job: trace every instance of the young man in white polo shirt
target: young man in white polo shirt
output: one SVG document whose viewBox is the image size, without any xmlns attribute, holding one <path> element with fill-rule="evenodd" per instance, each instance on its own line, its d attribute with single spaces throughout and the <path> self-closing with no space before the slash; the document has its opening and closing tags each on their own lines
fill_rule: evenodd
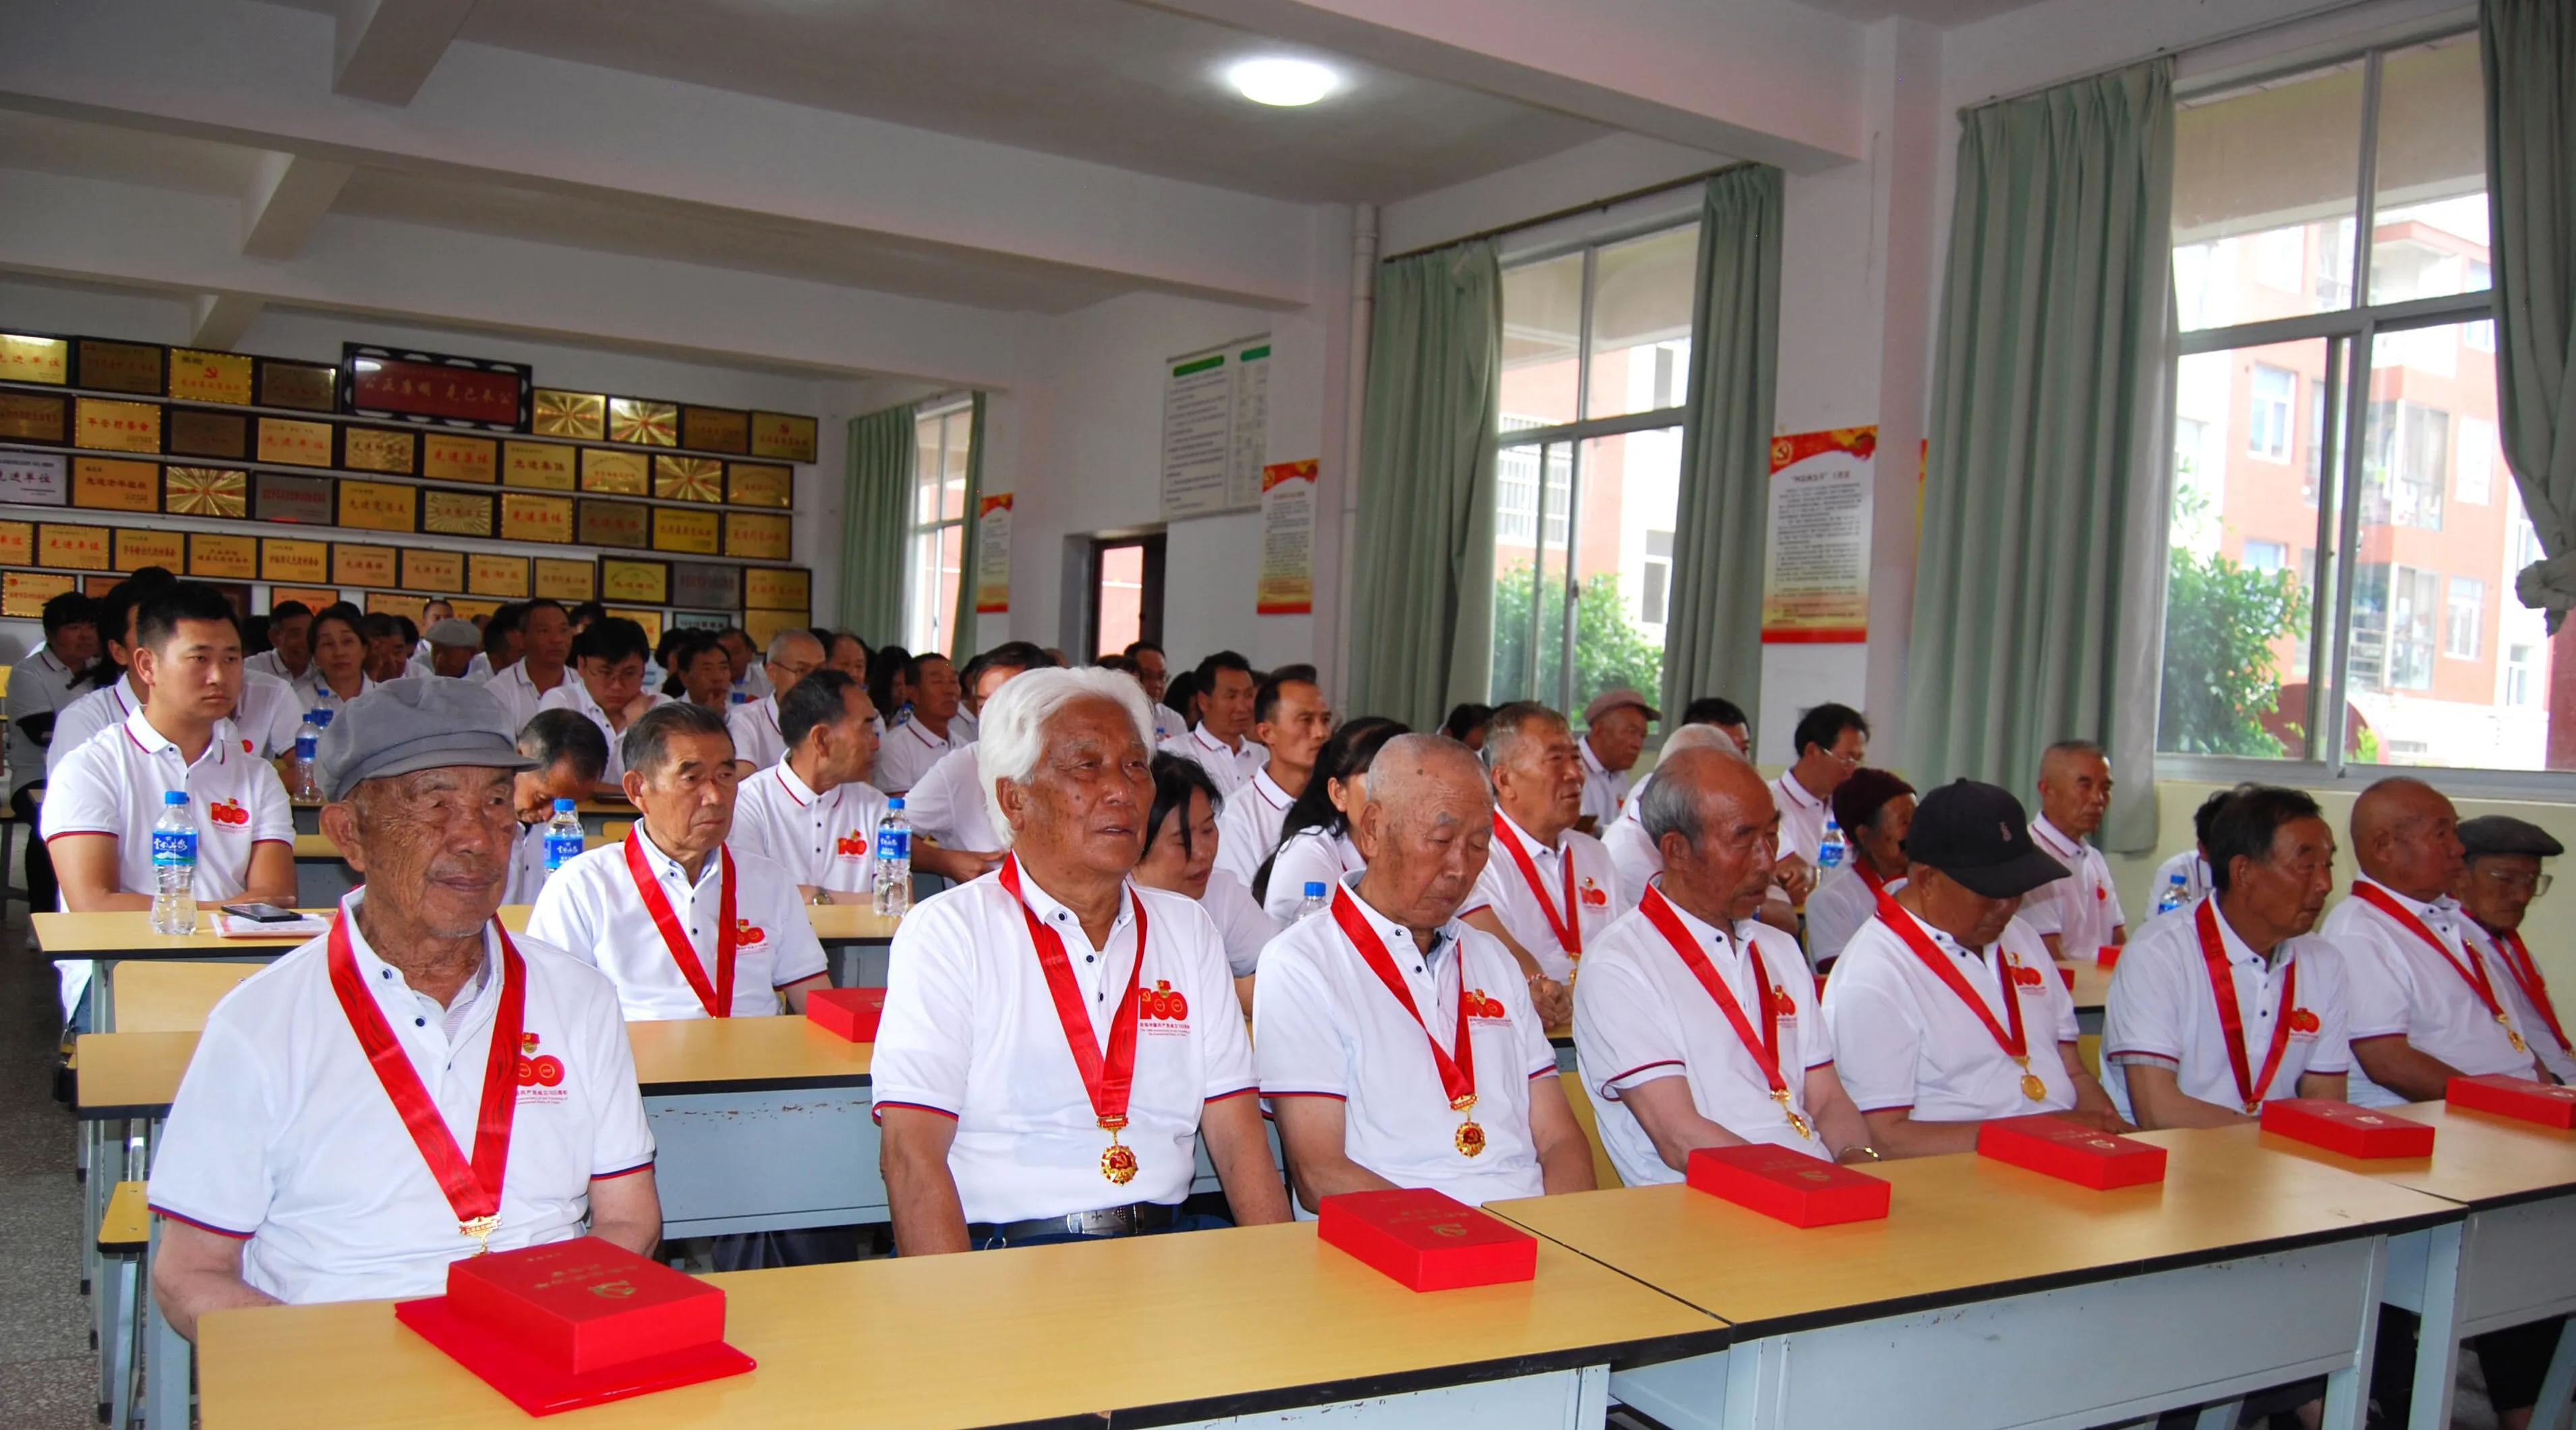
<svg viewBox="0 0 2576 1430">
<path fill-rule="evenodd" d="M 944 756 L 969 744 L 971 738 L 955 723 L 962 688 L 949 658 L 934 652 L 924 652 L 907 663 L 903 678 L 913 693 L 909 717 L 886 733 L 872 783 L 889 795 L 904 795 Z"/>
<path fill-rule="evenodd" d="M 1796 760 L 1772 784 L 1774 799 L 1782 820 L 1779 867 L 1775 876 L 1794 905 L 1801 905 L 1814 890 L 1818 873 L 1817 859 L 1833 793 L 1866 756 L 1870 727 L 1859 711 L 1838 703 L 1824 703 L 1805 711 L 1792 733 Z"/>
<path fill-rule="evenodd" d="M 575 679 L 562 683 L 539 700 L 537 709 L 571 708 L 593 721 L 609 745 L 609 762 L 604 780 L 613 787 L 623 776 L 622 736 L 642 714 L 670 702 L 670 697 L 645 686 L 645 666 L 651 650 L 641 625 L 623 618 L 609 617 L 594 621 L 573 643 Z"/>
<path fill-rule="evenodd" d="M 607 973 L 630 1020 L 757 1016 L 802 1012 L 807 993 L 828 985 L 825 958 L 791 876 L 765 858 L 728 848 L 739 777 L 719 712 L 677 701 L 644 712 L 627 731 L 622 789 L 642 814 L 626 838 L 563 865 L 548 881 L 527 922 L 530 936 L 570 950 Z"/>
<path fill-rule="evenodd" d="M 1325 1196 L 1358 1190 L 1424 1186 L 1472 1204 L 1594 1187 L 1590 1148 L 1556 1078 L 1557 1062 L 1516 961 L 1498 941 L 1456 919 L 1493 836 L 1491 803 L 1473 753 L 1438 736 L 1406 735 L 1391 740 L 1376 756 L 1353 833 L 1369 865 L 1355 880 L 1335 888 L 1328 911 L 1295 924 L 1265 948 L 1254 992 L 1255 1058 L 1303 1210 L 1312 1214 Z"/>
<path fill-rule="evenodd" d="M 45 770 L 49 777 L 69 754 L 100 732 L 121 724 L 143 706 L 143 688 L 135 673 L 136 622 L 142 601 L 174 582 L 165 575 L 160 577 L 135 576 L 111 588 L 98 604 L 101 659 L 69 688 L 67 702 L 57 711 L 52 740 L 45 753 Z"/>
<path fill-rule="evenodd" d="M 2106 1084 L 2124 1114 L 2146 1128 L 2220 1126 L 2254 1120 L 2267 1100 L 2291 1097 L 2345 1099 L 2349 1069 L 2343 963 L 2330 943 L 2310 935 L 2332 889 L 2335 841 L 2313 798 L 2295 790 L 2254 785 L 2239 790 L 2214 812 L 2205 838 L 2219 889 L 2180 918 L 2152 921 L 2124 951 L 2109 991 L 2102 1045 Z"/>
<path fill-rule="evenodd" d="M 1770 890 L 1778 817 L 1766 783 L 1739 755 L 1712 748 L 1665 755 L 1649 788 L 1635 797 L 1643 821 L 1664 852 L 1664 871 L 1632 912 L 1605 929 L 1577 986 L 1574 1030 L 1580 1069 L 1593 1097 L 1600 1137 L 1625 1185 L 1680 1182 L 1695 1148 L 1769 1143 L 1824 1160 L 1878 1161 L 1865 1121 L 1841 1086 L 1806 962 L 1794 939 L 1755 918 Z"/>
<path fill-rule="evenodd" d="M 568 665 L 574 637 L 563 607 L 552 599 L 538 598 L 527 603 L 521 613 L 521 658 L 493 673 L 486 685 L 504 706 L 513 728 L 521 728 L 536 714 L 540 704 L 553 691 L 579 679 Z"/>
<path fill-rule="evenodd" d="M 303 602 L 290 599 L 274 603 L 269 614 L 267 633 L 271 649 L 245 658 L 245 668 L 272 675 L 293 685 L 306 679 L 312 666 L 311 633 L 314 610 Z"/>
<path fill-rule="evenodd" d="M 2452 1076 L 2497 1074 L 2548 1080 L 2530 1042 L 2548 1030 L 2522 1026 L 2519 1003 L 2508 998 L 2512 971 L 2500 964 L 2485 940 L 2463 941 L 2468 919 L 2449 892 L 2462 872 L 2464 852 L 2450 800 L 2418 780 L 2394 776 L 2371 785 L 2357 798 L 2349 819 L 2353 853 L 2361 874 L 2352 891 L 2325 919 L 2321 931 L 2344 955 L 2354 1071 L 2350 1100 L 2365 1107 L 2443 1099 Z"/>
<path fill-rule="evenodd" d="M 1134 680 L 1108 671 L 1043 669 L 1013 679 L 985 708 L 979 752 L 1013 849 L 1000 871 L 931 898 L 907 916 L 897 934 L 872 1072 L 895 1240 L 903 1256 L 1184 1229 L 1203 1219 L 1178 1217 L 1203 1139 L 1238 1224 L 1285 1221 L 1288 1203 L 1260 1119 L 1249 1047 L 1220 937 L 1206 912 L 1185 896 L 1133 883 L 1153 795 L 1146 703 Z"/>
<path fill-rule="evenodd" d="M 739 786 L 730 845 L 740 852 L 764 858 L 787 872 L 808 901 L 866 903 L 872 898 L 874 830 L 888 809 L 887 798 L 865 780 L 879 753 L 875 711 L 864 685 L 837 671 L 817 670 L 801 675 L 777 704 L 789 742 L 785 758 L 744 778 Z M 916 860 L 933 851 L 925 844 L 914 851 Z"/>
<path fill-rule="evenodd" d="M 1576 829 L 1583 789 L 1583 769 L 1570 728 L 1558 713 L 1532 702 L 1511 702 L 1495 710 L 1482 752 L 1494 790 L 1491 853 L 1460 915 L 1465 922 L 1500 941 L 1523 966 L 1532 1000 L 1547 1027 L 1571 1017 L 1570 985 L 1587 942 L 1616 917 L 1620 908 L 1617 874 L 1601 841 Z"/>
<path fill-rule="evenodd" d="M 206 904 L 239 898 L 291 906 L 296 898 L 291 809 L 274 768 L 247 751 L 229 718 L 241 682 L 241 642 L 230 605 L 220 593 L 200 583 L 173 583 L 147 598 L 139 617 L 134 673 L 142 684 L 144 705 L 118 726 L 98 733 L 62 761 L 49 782 L 41 826 L 60 880 L 62 908 L 69 913 L 150 909 L 157 884 L 152 852 L 154 826 L 163 815 L 166 792 L 184 793 L 198 834 L 192 896 Z M 66 1017 L 75 1015 L 90 977 L 88 964 L 68 963 L 59 966 Z"/>
<path fill-rule="evenodd" d="M 2076 1058 L 2078 1031 L 2072 999 L 2037 935 L 2013 916 L 2022 894 L 2067 872 L 2031 841 L 2020 802 L 2000 787 L 1961 779 L 1922 798 L 1908 834 L 1908 881 L 1846 945 L 1825 992 L 1823 1007 L 1843 1083 L 1871 1127 L 1871 1144 L 1889 1158 L 1971 1151 L 1984 1120 L 2060 1111 L 2108 1131 L 2130 1130 L 2101 1086 Z"/>
<path fill-rule="evenodd" d="M 1305 668 L 1275 674 L 1261 683 L 1256 693 L 1254 736 L 1268 754 L 1264 764 L 1239 791 L 1224 795 L 1217 867 L 1248 888 L 1262 863 L 1276 850 L 1289 808 L 1305 788 L 1334 726 L 1330 705 Z"/>
<path fill-rule="evenodd" d="M 728 731 L 734 741 L 738 761 L 752 772 L 776 765 L 787 753 L 779 714 L 781 701 L 805 675 L 822 667 L 825 657 L 821 643 L 806 629 L 790 629 L 779 632 L 770 643 L 764 669 L 773 686 L 770 692 L 734 707 L 727 715 Z"/>
<path fill-rule="evenodd" d="M 345 898 L 335 927 L 256 974 L 214 1008 L 180 1086 L 150 1174 L 149 1203 L 164 1220 L 152 1266 L 155 1296 L 180 1332 L 193 1337 L 201 1314 L 229 1307 L 437 1294 L 457 1259 L 592 1234 L 649 1255 L 661 1234 L 652 1145 L 614 992 L 596 972 L 538 939 L 510 937 L 494 917 L 506 887 L 514 835 L 508 781 L 520 766 L 500 704 L 467 682 L 405 681 L 361 695 L 324 734 L 319 753 L 324 829 L 368 883 Z"/>
<path fill-rule="evenodd" d="M 1164 741 L 1162 749 L 1196 760 L 1206 768 L 1222 795 L 1230 798 L 1268 761 L 1268 753 L 1257 741 L 1247 738 L 1253 722 L 1257 680 L 1246 658 L 1232 651 L 1221 651 L 1203 658 L 1193 674 L 1203 698 L 1200 724 L 1184 736 Z"/>
<path fill-rule="evenodd" d="M 597 787 L 606 763 L 606 745 L 595 725 L 574 711 L 556 710 L 541 713 L 520 727 L 516 741 L 519 752 L 534 764 L 513 776 L 512 797 L 519 832 L 506 904 L 533 905 L 550 877 L 545 846 L 557 799 L 581 800 Z"/>
<path fill-rule="evenodd" d="M 999 866 L 1004 843 L 994 824 L 975 744 L 945 755 L 906 795 L 906 812 L 917 834 L 953 853 L 972 854 L 980 866 L 972 878 Z M 1031 642 L 1009 642 L 981 656 L 975 682 L 980 700 L 987 704 L 1008 681 L 1027 671 L 1053 667 L 1053 660 Z"/>
<path fill-rule="evenodd" d="M 33 828 L 39 816 L 32 787 L 46 780 L 49 750 L 60 713 L 80 696 L 73 684 L 99 655 L 97 602 L 79 592 L 65 591 L 49 599 L 40 613 L 46 642 L 11 671 L 6 699 L 7 743 L 10 778 L 10 808 L 19 820 Z M 41 839 L 26 841 L 26 885 L 31 909 L 50 910 L 58 901 L 59 887 Z"/>
<path fill-rule="evenodd" d="M 2071 872 L 2025 897 L 2019 917 L 2041 935 L 2054 958 L 2090 963 L 2101 949 L 2126 943 L 2125 919 L 2104 856 L 2089 841 L 2107 812 L 2113 784 L 2110 767 L 2101 747 L 2088 741 L 2061 741 L 2043 752 L 2038 787 L 2042 814 L 2031 826 L 2034 842 Z"/>
</svg>

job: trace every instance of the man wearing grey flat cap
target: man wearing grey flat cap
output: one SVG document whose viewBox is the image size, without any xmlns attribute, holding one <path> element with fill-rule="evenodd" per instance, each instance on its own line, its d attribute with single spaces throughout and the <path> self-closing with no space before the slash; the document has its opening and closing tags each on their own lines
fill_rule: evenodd
<svg viewBox="0 0 2576 1430">
<path fill-rule="evenodd" d="M 178 1330 L 192 1337 L 204 1312 L 257 1305 L 436 1294 L 456 1259 L 592 1234 L 649 1255 L 661 1232 L 652 1150 L 615 989 L 594 969 L 554 946 L 510 936 L 497 922 L 515 840 L 511 778 L 533 762 L 517 753 L 499 700 L 471 682 L 433 678 L 390 681 L 350 702 L 319 746 L 324 828 L 367 883 L 346 896 L 330 929 L 245 982 L 214 1009 L 175 1100 L 150 1178 L 150 1205 L 164 1221 L 152 1271 L 155 1296 Z"/>
<path fill-rule="evenodd" d="M 436 622 L 424 634 L 425 653 L 410 662 L 409 673 L 415 677 L 430 676 L 462 678 L 482 651 L 482 634 L 470 621 L 451 616 Z"/>
<path fill-rule="evenodd" d="M 2549 1073 L 2562 1083 L 2576 1083 L 2576 1055 L 2571 1055 L 2568 1027 L 2520 933 L 2530 905 L 2549 890 L 2552 878 L 2542 870 L 2542 860 L 2565 853 L 2562 843 L 2536 825 L 2509 816 L 2491 815 L 2463 821 L 2456 830 L 2466 856 L 2452 892 L 2475 925 L 2464 933 L 2469 940 L 2483 942 L 2510 976 L 2497 992 L 2513 1005 L 2514 1023 L 2528 1032 L 2529 1047 Z"/>
</svg>

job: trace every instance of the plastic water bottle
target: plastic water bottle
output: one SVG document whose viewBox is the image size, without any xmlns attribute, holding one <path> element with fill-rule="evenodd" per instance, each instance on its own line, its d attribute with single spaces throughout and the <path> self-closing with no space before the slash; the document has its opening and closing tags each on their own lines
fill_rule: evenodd
<svg viewBox="0 0 2576 1430">
<path fill-rule="evenodd" d="M 586 843 L 583 826 L 576 810 L 576 802 L 569 798 L 556 798 L 553 803 L 553 814 L 548 824 L 543 846 L 545 868 L 551 874 L 584 852 Z"/>
<path fill-rule="evenodd" d="M 1329 902 L 1327 885 L 1321 881 L 1307 881 L 1303 887 L 1303 896 L 1295 915 L 1295 920 L 1300 920 L 1325 908 Z"/>
<path fill-rule="evenodd" d="M 296 734 L 294 743 L 295 783 L 289 794 L 296 801 L 320 801 L 317 771 L 318 740 L 327 717 L 322 711 L 308 712 Z"/>
<path fill-rule="evenodd" d="M 1817 861 L 1819 876 L 1843 866 L 1846 858 L 1848 847 L 1836 821 L 1830 814 L 1825 821 L 1819 847 Z"/>
<path fill-rule="evenodd" d="M 2180 870 L 2170 876 L 2155 908 L 2156 914 L 2160 915 L 2180 909 L 2188 902 L 2186 877 Z"/>
<path fill-rule="evenodd" d="M 190 935 L 196 931 L 198 911 L 193 895 L 193 878 L 198 858 L 198 831 L 189 809 L 187 793 L 169 790 L 164 797 L 165 810 L 152 831 L 152 860 L 157 880 L 151 915 L 153 931 L 166 935 Z"/>
<path fill-rule="evenodd" d="M 872 877 L 873 909 L 877 915 L 899 917 L 908 912 L 911 901 L 910 847 L 912 827 L 904 811 L 904 798 L 894 797 L 889 799 L 889 811 L 876 824 Z"/>
</svg>

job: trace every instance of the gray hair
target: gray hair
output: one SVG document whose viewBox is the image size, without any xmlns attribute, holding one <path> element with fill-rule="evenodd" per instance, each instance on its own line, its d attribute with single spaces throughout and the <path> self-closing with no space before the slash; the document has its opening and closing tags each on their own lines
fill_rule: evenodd
<svg viewBox="0 0 2576 1430">
<path fill-rule="evenodd" d="M 730 735 L 721 712 L 691 702 L 675 701 L 654 707 L 637 718 L 622 735 L 620 749 L 624 768 L 650 779 L 658 775 L 667 759 L 669 741 L 675 736 L 710 735 L 725 737 L 730 745 Z"/>
<path fill-rule="evenodd" d="M 1666 833 L 1680 833 L 1687 843 L 1696 846 L 1702 835 L 1699 804 L 1700 790 L 1680 780 L 1660 777 L 1661 759 L 1657 773 L 1635 796 L 1640 822 L 1651 842 L 1659 846 Z M 1752 768 L 1730 738 L 1715 726 L 1685 726 L 1666 739 L 1662 760 L 1692 749 L 1705 749 L 1724 761 Z M 1684 743 L 1683 736 L 1702 730 L 1709 737 Z"/>
<path fill-rule="evenodd" d="M 774 635 L 765 648 L 764 660 L 776 661 L 784 658 L 787 650 L 794 641 L 801 639 L 813 642 L 820 648 L 821 643 L 811 630 L 790 627 L 783 629 Z"/>
<path fill-rule="evenodd" d="M 1482 751 L 1483 765 L 1489 771 L 1511 763 L 1527 730 L 1533 726 L 1550 726 L 1571 731 L 1571 725 L 1564 715 L 1542 704 L 1531 701 L 1513 701 L 1498 707 L 1491 717 Z"/>
<path fill-rule="evenodd" d="M 1101 698 L 1115 702 L 1128 717 L 1149 754 L 1154 748 L 1152 715 L 1140 684 L 1131 676 L 1095 667 L 1077 669 L 1051 668 L 1027 670 L 1008 681 L 986 704 L 979 721 L 976 763 L 991 823 L 1002 846 L 1008 847 L 1015 837 L 1001 806 L 998 789 L 1001 781 L 1027 782 L 1044 756 L 1044 726 L 1066 706 L 1084 698 Z"/>
</svg>

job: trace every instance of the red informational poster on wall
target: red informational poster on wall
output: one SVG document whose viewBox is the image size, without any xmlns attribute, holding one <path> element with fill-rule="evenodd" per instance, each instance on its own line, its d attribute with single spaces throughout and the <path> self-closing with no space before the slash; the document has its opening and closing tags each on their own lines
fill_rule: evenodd
<svg viewBox="0 0 2576 1430">
<path fill-rule="evenodd" d="M 1317 511 L 1318 463 L 1317 458 L 1265 465 L 1262 475 L 1262 559 L 1257 592 L 1257 615 L 1311 614 L 1313 607 L 1313 540 Z"/>
<path fill-rule="evenodd" d="M 976 537 L 975 586 L 975 608 L 978 614 L 1006 613 L 1009 608 L 1009 586 L 1013 493 L 981 495 L 978 504 Z"/>
<path fill-rule="evenodd" d="M 1772 445 L 1761 641 L 1768 643 L 1857 643 L 1866 641 L 1876 427 L 1872 425 L 1774 437 Z"/>
</svg>

